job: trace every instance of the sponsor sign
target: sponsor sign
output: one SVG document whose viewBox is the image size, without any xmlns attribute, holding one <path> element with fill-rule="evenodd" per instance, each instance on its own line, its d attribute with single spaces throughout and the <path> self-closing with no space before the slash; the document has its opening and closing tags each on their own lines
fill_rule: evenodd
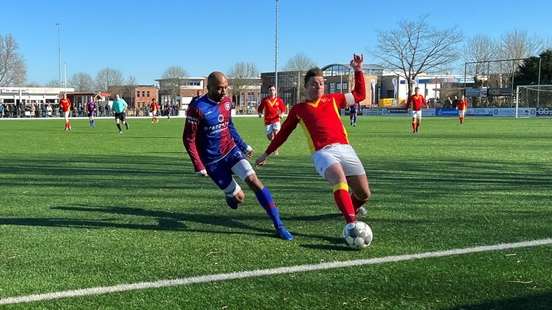
<svg viewBox="0 0 552 310">
<path fill-rule="evenodd" d="M 387 110 L 386 111 L 385 115 L 382 110 L 382 115 L 393 116 L 408 116 L 410 115 L 410 111 L 405 110 L 402 108 L 388 108 L 383 110 Z"/>
<path fill-rule="evenodd" d="M 435 109 L 435 115 L 438 116 L 458 116 L 458 113 L 456 109 L 452 108 L 439 108 Z"/>
<path fill-rule="evenodd" d="M 496 116 L 511 116 L 509 117 L 515 116 L 516 112 L 516 109 L 514 108 L 495 108 L 493 111 L 493 115 Z"/>
<path fill-rule="evenodd" d="M 486 97 L 487 93 L 487 88 L 466 88 L 465 91 L 465 96 L 468 97 Z"/>
<path fill-rule="evenodd" d="M 382 115 L 382 110 L 378 109 L 363 109 L 362 114 L 365 116 L 369 116 Z"/>
<path fill-rule="evenodd" d="M 488 88 L 488 92 L 487 95 L 490 96 L 511 96 L 512 94 L 512 89 L 510 88 Z"/>
<path fill-rule="evenodd" d="M 536 108 L 520 107 L 518 109 L 518 117 L 536 117 L 537 113 L 537 109 Z"/>
<path fill-rule="evenodd" d="M 552 116 L 552 107 L 548 108 L 536 108 L 536 115 L 539 116 Z"/>
<path fill-rule="evenodd" d="M 466 112 L 466 115 L 469 116 L 493 116 L 494 114 L 494 110 L 496 109 L 490 108 L 468 108 Z"/>
</svg>

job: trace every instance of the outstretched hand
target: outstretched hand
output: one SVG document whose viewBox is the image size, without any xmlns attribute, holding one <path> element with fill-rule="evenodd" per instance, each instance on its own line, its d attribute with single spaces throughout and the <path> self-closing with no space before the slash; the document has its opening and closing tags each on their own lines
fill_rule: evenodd
<svg viewBox="0 0 552 310">
<path fill-rule="evenodd" d="M 264 153 L 262 155 L 258 157 L 255 161 L 255 167 L 258 168 L 260 166 L 264 165 L 265 163 L 266 158 L 268 157 L 268 154 Z"/>
<path fill-rule="evenodd" d="M 353 58 L 350 62 L 351 68 L 352 66 L 355 71 L 362 71 L 363 63 L 363 54 L 357 55 L 358 54 L 353 54 Z"/>
</svg>

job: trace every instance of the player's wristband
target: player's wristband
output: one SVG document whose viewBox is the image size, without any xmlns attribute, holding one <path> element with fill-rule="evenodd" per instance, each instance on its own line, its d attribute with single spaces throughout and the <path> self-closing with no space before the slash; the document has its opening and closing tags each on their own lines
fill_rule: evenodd
<svg viewBox="0 0 552 310">
<path fill-rule="evenodd" d="M 245 152 L 248 153 L 252 152 L 253 150 L 254 149 L 250 146 L 248 144 Z"/>
</svg>

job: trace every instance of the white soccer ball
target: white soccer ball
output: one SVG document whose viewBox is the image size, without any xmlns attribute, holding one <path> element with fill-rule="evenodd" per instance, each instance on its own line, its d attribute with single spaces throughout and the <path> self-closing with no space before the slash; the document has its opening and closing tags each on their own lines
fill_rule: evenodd
<svg viewBox="0 0 552 310">
<path fill-rule="evenodd" d="M 366 223 L 359 221 L 355 221 L 357 222 L 348 223 L 344 228 L 342 235 L 348 247 L 359 250 L 367 247 L 371 243 L 373 238 L 373 234 L 371 229 Z"/>
</svg>

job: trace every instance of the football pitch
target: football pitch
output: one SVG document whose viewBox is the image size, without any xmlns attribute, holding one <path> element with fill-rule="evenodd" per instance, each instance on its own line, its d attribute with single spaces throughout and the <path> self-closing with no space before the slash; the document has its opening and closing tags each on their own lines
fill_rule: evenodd
<svg viewBox="0 0 552 310">
<path fill-rule="evenodd" d="M 129 119 L 130 129 L 119 135 L 113 119 L 98 119 L 93 130 L 86 119 L 72 119 L 72 131 L 63 131 L 63 120 L 0 120 L 0 309 L 552 309 L 552 118 L 527 119 L 468 117 L 461 126 L 456 118 L 424 118 L 418 134 L 412 134 L 409 117 L 359 117 L 356 127 L 349 127 L 348 117 L 343 118 L 351 143 L 366 167 L 372 195 L 362 220 L 370 225 L 375 235 L 371 246 L 361 251 L 349 250 L 340 236 L 345 223 L 334 202 L 330 185 L 315 172 L 301 128 L 296 129 L 277 156 L 269 156 L 266 165 L 256 170 L 260 179 L 271 190 L 283 221 L 295 240 L 285 242 L 276 237 L 271 221 L 243 182 L 238 181 L 246 193 L 246 201 L 235 211 L 226 206 L 222 192 L 208 179 L 196 176 L 181 141 L 184 119 L 175 118 L 152 124 L 149 119 Z M 233 119 L 241 136 L 260 155 L 268 145 L 260 118 L 246 117 Z"/>
</svg>

